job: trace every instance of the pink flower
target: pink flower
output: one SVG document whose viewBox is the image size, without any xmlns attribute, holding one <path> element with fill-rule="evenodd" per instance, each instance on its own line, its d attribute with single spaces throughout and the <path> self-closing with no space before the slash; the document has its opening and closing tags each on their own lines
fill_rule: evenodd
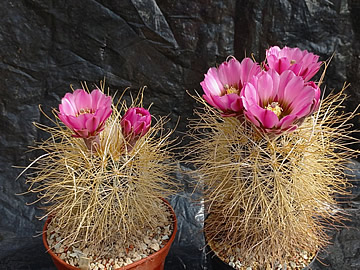
<svg viewBox="0 0 360 270">
<path fill-rule="evenodd" d="M 244 88 L 242 95 L 245 116 L 263 132 L 279 134 L 285 131 L 293 131 L 303 122 L 304 118 L 310 115 L 316 110 L 320 101 L 320 89 L 312 82 L 306 83 L 300 76 L 296 76 L 293 72 L 289 70 L 285 71 L 280 75 L 272 69 L 267 72 L 263 71 L 257 76 L 252 79 Z"/>
<path fill-rule="evenodd" d="M 135 107 L 127 110 L 124 116 L 122 117 L 121 122 L 122 132 L 124 136 L 130 143 L 130 144 L 134 144 L 137 139 L 145 135 L 148 131 L 151 125 L 151 115 L 148 110 L 139 107 Z"/>
<path fill-rule="evenodd" d="M 213 67 L 208 70 L 207 74 L 205 74 L 205 79 L 200 83 L 204 91 L 203 98 L 211 105 L 221 110 L 223 116 L 234 116 L 239 114 L 243 111 L 243 106 L 241 101 L 240 94 L 243 87 L 253 76 L 258 74 L 261 70 L 259 65 L 255 63 L 249 58 L 245 58 L 241 63 L 233 58 L 226 62 L 222 63 L 218 68 Z"/>
<path fill-rule="evenodd" d="M 105 122 L 112 112 L 111 105 L 111 97 L 107 96 L 98 89 L 93 90 L 90 94 L 82 89 L 78 89 L 71 93 L 67 93 L 62 100 L 59 106 L 59 112 L 58 116 L 63 123 L 75 133 L 74 137 L 88 138 L 96 136 L 104 129 Z"/>
<path fill-rule="evenodd" d="M 266 53 L 267 66 L 265 63 L 265 69 L 274 69 L 280 74 L 287 70 L 291 70 L 297 75 L 301 76 L 305 81 L 309 81 L 318 71 L 320 68 L 321 62 L 318 62 L 319 56 L 310 53 L 306 50 L 302 51 L 298 48 L 293 48 L 285 47 L 281 49 L 277 46 L 269 48 Z"/>
</svg>

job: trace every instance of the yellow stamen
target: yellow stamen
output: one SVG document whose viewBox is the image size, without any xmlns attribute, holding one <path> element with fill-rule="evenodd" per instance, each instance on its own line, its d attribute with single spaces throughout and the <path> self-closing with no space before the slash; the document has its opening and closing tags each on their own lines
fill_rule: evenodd
<svg viewBox="0 0 360 270">
<path fill-rule="evenodd" d="M 271 102 L 273 103 L 269 104 L 264 108 L 273 112 L 280 118 L 280 116 L 283 110 L 280 106 L 278 102 Z"/>
<path fill-rule="evenodd" d="M 81 108 L 77 114 L 76 115 L 77 118 L 79 115 L 85 114 L 92 113 L 91 109 L 85 108 Z"/>
<path fill-rule="evenodd" d="M 225 93 L 223 94 L 231 94 L 236 93 L 234 94 L 239 94 L 240 91 L 239 90 L 234 84 L 234 86 L 230 86 L 227 84 L 225 84 L 224 87 Z"/>
<path fill-rule="evenodd" d="M 291 60 L 290 63 L 290 65 L 292 65 L 296 63 L 296 60 Z"/>
</svg>

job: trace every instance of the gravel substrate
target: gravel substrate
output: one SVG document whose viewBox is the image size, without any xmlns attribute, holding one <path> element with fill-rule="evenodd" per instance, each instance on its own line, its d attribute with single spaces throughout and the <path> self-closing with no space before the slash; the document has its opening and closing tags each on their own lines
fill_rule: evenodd
<svg viewBox="0 0 360 270">
<path fill-rule="evenodd" d="M 266 266 L 267 267 L 263 269 L 270 270 L 300 270 L 304 268 L 310 264 L 313 259 L 315 255 L 310 255 L 305 251 L 303 251 L 293 258 L 286 263 L 282 264 L 279 263 L 274 266 L 276 267 L 271 267 L 270 265 Z M 232 256 L 228 259 L 228 264 L 235 269 L 240 270 L 256 270 L 261 269 L 258 267 L 246 266 L 242 264 L 240 260 L 234 258 L 236 257 Z"/>
<path fill-rule="evenodd" d="M 293 256 L 287 258 L 287 262 L 283 263 L 284 264 L 278 263 L 273 266 L 273 267 L 269 264 L 261 268 L 259 267 L 257 262 L 254 262 L 251 266 L 243 264 L 241 258 L 240 249 L 236 248 L 235 253 L 237 255 L 229 256 L 222 256 L 217 254 L 217 256 L 231 267 L 237 270 L 294 270 L 299 270 L 303 269 L 309 265 L 314 259 L 317 253 L 309 253 L 305 251 L 300 251 Z"/>
<path fill-rule="evenodd" d="M 49 247 L 60 259 L 73 266 L 86 270 L 104 270 L 102 269 L 113 270 L 125 266 L 142 259 L 154 253 L 166 245 L 172 235 L 173 229 L 172 219 L 165 223 L 161 226 L 157 227 L 155 231 L 149 230 L 143 233 L 143 242 L 137 246 L 130 245 L 126 248 L 115 245 L 115 248 L 118 252 L 116 258 L 100 258 L 87 249 L 79 250 L 76 245 L 68 246 L 65 245 L 58 227 L 52 221 L 48 224 L 47 231 L 47 240 Z M 171 219 L 171 214 L 168 218 Z"/>
</svg>

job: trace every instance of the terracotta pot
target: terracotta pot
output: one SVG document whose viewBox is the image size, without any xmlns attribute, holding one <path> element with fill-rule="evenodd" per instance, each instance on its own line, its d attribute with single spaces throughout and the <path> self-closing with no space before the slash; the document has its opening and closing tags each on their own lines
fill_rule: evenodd
<svg viewBox="0 0 360 270">
<path fill-rule="evenodd" d="M 126 266 L 117 269 L 122 270 L 164 270 L 165 259 L 170 249 L 172 242 L 174 241 L 177 230 L 177 220 L 174 211 L 168 202 L 164 199 L 162 200 L 166 203 L 170 210 L 173 218 L 173 232 L 169 240 L 166 245 L 156 252 L 152 254 L 147 257 Z M 58 270 L 79 270 L 79 268 L 72 266 L 68 264 L 62 260 L 50 249 L 48 245 L 46 236 L 47 226 L 51 219 L 48 218 L 45 223 L 43 230 L 43 235 L 42 237 L 44 245 L 46 249 L 50 255 L 55 265 Z"/>
<path fill-rule="evenodd" d="M 212 269 L 221 270 L 234 270 L 234 268 L 230 266 L 219 258 L 215 253 L 210 247 L 208 244 L 206 247 L 207 257 L 210 263 L 211 263 Z M 315 260 L 316 260 L 317 254 L 316 254 L 308 266 L 305 267 L 301 270 L 310 270 Z"/>
</svg>

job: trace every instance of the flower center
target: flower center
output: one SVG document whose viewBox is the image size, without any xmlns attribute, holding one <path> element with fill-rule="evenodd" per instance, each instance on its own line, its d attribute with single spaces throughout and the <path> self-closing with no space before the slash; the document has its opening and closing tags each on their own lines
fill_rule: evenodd
<svg viewBox="0 0 360 270">
<path fill-rule="evenodd" d="M 224 87 L 225 92 L 224 95 L 229 94 L 234 94 L 232 93 L 239 94 L 240 91 L 239 90 L 236 85 L 232 86 L 227 85 L 229 84 L 225 84 Z"/>
<path fill-rule="evenodd" d="M 296 63 L 296 60 L 291 60 L 290 63 L 290 65 L 292 65 Z"/>
<path fill-rule="evenodd" d="M 77 114 L 76 115 L 77 118 L 79 116 L 85 114 L 93 113 L 91 109 L 85 108 L 81 108 Z"/>
<path fill-rule="evenodd" d="M 264 108 L 273 112 L 280 118 L 280 114 L 281 115 L 283 110 L 280 106 L 278 102 L 271 102 L 273 103 L 269 104 Z"/>
</svg>

